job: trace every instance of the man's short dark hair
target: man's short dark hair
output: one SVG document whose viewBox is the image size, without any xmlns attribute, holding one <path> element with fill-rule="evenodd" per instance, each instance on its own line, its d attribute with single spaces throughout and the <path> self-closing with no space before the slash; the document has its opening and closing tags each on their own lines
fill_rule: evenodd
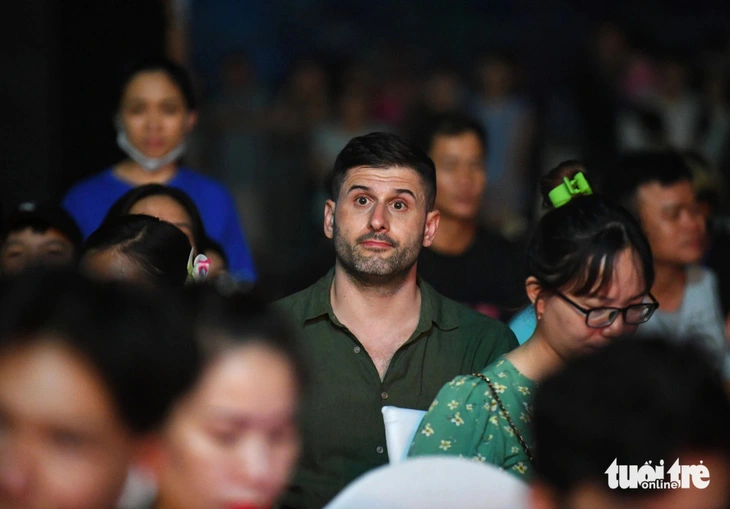
<svg viewBox="0 0 730 509">
<path fill-rule="evenodd" d="M 616 341 L 598 352 L 574 360 L 561 371 L 543 382 L 536 393 L 534 416 L 538 478 L 563 497 L 582 484 L 594 483 L 608 487 L 605 472 L 615 459 L 622 465 L 641 465 L 650 460 L 655 464 L 664 459 L 666 472 L 680 454 L 705 452 L 720 455 L 730 463 L 730 403 L 725 392 L 721 376 L 703 351 L 688 341 L 679 344 L 658 338 L 626 339 Z M 641 490 L 626 490 L 623 494 L 629 496 L 648 494 Z"/>
<path fill-rule="evenodd" d="M 434 162 L 423 151 L 410 141 L 396 134 L 381 132 L 375 132 L 351 139 L 341 152 L 337 155 L 332 174 L 332 198 L 336 201 L 338 197 L 347 172 L 351 169 L 363 166 L 378 168 L 400 167 L 412 169 L 420 175 L 424 185 L 427 208 L 430 212 L 434 208 L 436 193 L 436 179 Z"/>
<path fill-rule="evenodd" d="M 480 123 L 475 119 L 467 115 L 459 113 L 446 113 L 437 116 L 432 119 L 418 137 L 420 145 L 426 153 L 430 153 L 435 139 L 439 136 L 456 136 L 468 133 L 472 133 L 476 135 L 480 142 L 484 153 L 488 151 L 488 140 L 486 132 Z"/>
<path fill-rule="evenodd" d="M 669 186 L 682 181 L 692 181 L 692 173 L 684 159 L 678 152 L 668 151 L 639 151 L 627 153 L 620 157 L 615 171 L 606 175 L 603 187 L 605 195 L 612 199 L 631 211 L 636 216 L 638 211 L 636 201 L 638 188 L 645 184 L 656 182 L 663 186 Z"/>
</svg>

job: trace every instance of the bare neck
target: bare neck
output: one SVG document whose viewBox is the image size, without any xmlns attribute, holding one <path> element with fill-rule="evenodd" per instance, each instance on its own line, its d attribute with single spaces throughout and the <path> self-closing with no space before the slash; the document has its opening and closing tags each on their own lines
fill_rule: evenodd
<svg viewBox="0 0 730 509">
<path fill-rule="evenodd" d="M 439 225 L 438 231 L 430 248 L 439 253 L 447 255 L 459 255 L 465 252 L 473 242 L 476 236 L 478 227 L 476 220 L 465 220 L 441 215 Z"/>
<path fill-rule="evenodd" d="M 654 265 L 655 273 L 655 279 L 651 290 L 653 294 L 659 302 L 662 309 L 666 311 L 676 311 L 681 304 L 687 282 L 686 269 L 685 265 L 664 263 L 655 261 Z"/>
<path fill-rule="evenodd" d="M 147 171 L 140 165 L 131 159 L 127 159 L 116 166 L 113 170 L 116 176 L 136 186 L 156 183 L 157 184 L 166 184 L 173 179 L 177 172 L 177 165 L 173 162 L 153 171 Z"/>
<path fill-rule="evenodd" d="M 330 298 L 334 314 L 341 322 L 349 327 L 367 323 L 369 327 L 376 325 L 382 327 L 388 327 L 392 324 L 401 324 L 414 318 L 418 320 L 421 304 L 421 294 L 417 282 L 415 265 L 405 274 L 401 277 L 384 284 L 360 281 L 349 274 L 337 262 L 333 281 L 330 291 Z"/>
<path fill-rule="evenodd" d="M 515 367 L 519 371 L 525 376 L 531 380 L 538 383 L 546 377 L 559 369 L 564 365 L 564 361 L 552 347 L 548 344 L 540 330 L 540 324 L 528 341 L 505 356 Z"/>
</svg>

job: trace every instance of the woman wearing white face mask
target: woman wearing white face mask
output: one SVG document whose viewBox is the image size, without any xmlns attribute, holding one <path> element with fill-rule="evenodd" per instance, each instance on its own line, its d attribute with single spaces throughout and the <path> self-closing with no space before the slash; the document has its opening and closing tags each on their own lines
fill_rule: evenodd
<svg viewBox="0 0 730 509">
<path fill-rule="evenodd" d="M 183 190 L 191 197 L 197 206 L 209 236 L 221 244 L 228 258 L 230 272 L 240 280 L 252 282 L 257 278 L 253 262 L 231 195 L 220 183 L 178 164 L 178 160 L 185 152 L 187 138 L 197 120 L 196 101 L 189 76 L 183 68 L 163 58 L 136 61 L 124 74 L 119 91 L 116 116 L 114 120 L 118 135 L 117 142 L 120 148 L 129 157 L 119 163 L 75 185 L 64 198 L 63 206 L 77 221 L 85 237 L 89 235 L 99 226 L 111 204 L 132 188 L 151 183 L 163 184 Z"/>
</svg>

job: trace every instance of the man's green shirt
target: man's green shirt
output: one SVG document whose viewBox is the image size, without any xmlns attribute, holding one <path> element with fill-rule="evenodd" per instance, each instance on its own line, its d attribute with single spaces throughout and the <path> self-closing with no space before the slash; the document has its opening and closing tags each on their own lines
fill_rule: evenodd
<svg viewBox="0 0 730 509">
<path fill-rule="evenodd" d="M 443 385 L 458 375 L 479 371 L 502 355 L 517 346 L 516 338 L 507 326 L 440 295 L 422 279 L 418 280 L 422 301 L 418 325 L 409 339 L 394 355 L 382 381 L 373 362 L 359 341 L 334 315 L 330 300 L 330 289 L 334 275 L 334 269 L 311 287 L 277 302 L 278 306 L 289 314 L 298 328 L 302 350 L 309 369 L 310 383 L 302 410 L 302 428 L 303 448 L 299 466 L 282 507 L 311 509 L 322 507 L 350 482 L 365 472 L 388 462 L 384 426 L 381 408 L 386 405 L 426 410 Z"/>
</svg>

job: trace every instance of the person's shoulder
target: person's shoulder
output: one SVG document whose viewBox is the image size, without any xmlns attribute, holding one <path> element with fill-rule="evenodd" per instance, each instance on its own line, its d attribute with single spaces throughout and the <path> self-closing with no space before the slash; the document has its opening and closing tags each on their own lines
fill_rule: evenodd
<svg viewBox="0 0 730 509">
<path fill-rule="evenodd" d="M 717 285 L 717 277 L 715 272 L 710 268 L 694 264 L 688 266 L 686 269 L 688 285 L 688 290 L 695 288 L 712 287 Z"/>
<path fill-rule="evenodd" d="M 509 327 L 504 323 L 496 319 L 483 314 L 467 306 L 445 296 L 439 293 L 434 290 L 435 297 L 440 300 L 442 308 L 442 312 L 456 316 L 460 327 L 465 327 L 474 328 L 482 330 L 492 330 L 496 332 L 502 332 L 511 333 Z"/>
<path fill-rule="evenodd" d="M 108 186 L 113 183 L 114 178 L 112 174 L 113 169 L 111 167 L 91 175 L 77 182 L 71 187 L 67 193 L 67 196 L 82 195 L 99 188 Z"/>
<path fill-rule="evenodd" d="M 426 283 L 426 287 L 432 301 L 434 309 L 434 320 L 439 327 L 445 330 L 459 331 L 455 334 L 450 334 L 451 339 L 466 344 L 476 345 L 487 356 L 480 360 L 485 361 L 480 367 L 484 366 L 498 354 L 504 353 L 516 347 L 518 343 L 513 332 L 505 323 L 485 315 L 438 293 Z"/>
<path fill-rule="evenodd" d="M 308 287 L 295 293 L 277 300 L 272 305 L 291 314 L 302 314 L 304 310 L 305 305 L 311 296 L 313 291 L 313 285 Z"/>
<path fill-rule="evenodd" d="M 333 276 L 333 270 L 331 270 L 316 282 L 308 287 L 293 294 L 275 301 L 273 306 L 283 311 L 299 323 L 316 314 L 323 314 L 327 312 L 327 304 L 329 301 L 329 284 Z"/>
<path fill-rule="evenodd" d="M 504 354 L 497 359 L 493 362 L 484 368 L 480 373 L 485 377 L 489 379 L 496 377 L 497 378 L 502 378 L 504 373 L 514 372 L 516 368 L 512 365 L 510 361 L 506 359 Z"/>
<path fill-rule="evenodd" d="M 205 193 L 215 193 L 228 196 L 229 192 L 223 183 L 215 178 L 201 173 L 186 167 L 179 168 L 175 183 L 181 185 L 194 188 Z"/>
</svg>

